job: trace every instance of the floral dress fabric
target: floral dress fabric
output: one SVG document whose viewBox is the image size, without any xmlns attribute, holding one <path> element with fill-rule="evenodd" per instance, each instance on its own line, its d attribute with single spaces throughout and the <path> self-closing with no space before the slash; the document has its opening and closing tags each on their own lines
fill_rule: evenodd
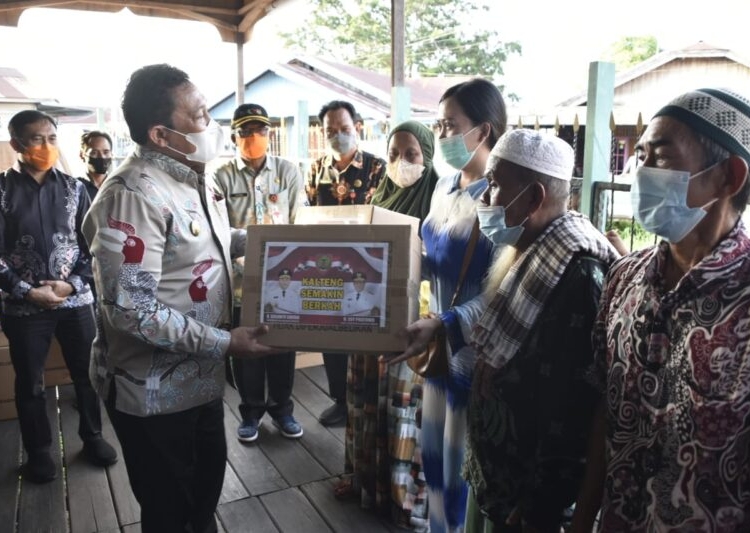
<svg viewBox="0 0 750 533">
<path fill-rule="evenodd" d="M 461 174 L 457 173 L 439 180 L 433 195 L 430 212 L 424 223 L 422 232 L 425 251 L 422 264 L 422 276 L 428 279 L 431 292 L 429 310 L 438 314 L 445 325 L 450 346 L 449 376 L 425 380 L 422 425 L 422 456 L 429 497 L 431 533 L 455 533 L 463 530 L 469 486 L 460 474 L 464 456 L 468 400 L 476 356 L 474 348 L 468 343 L 473 325 L 480 317 L 486 303 L 481 293 L 483 282 L 493 256 L 493 245 L 481 232 L 453 307 L 451 303 L 456 289 L 476 218 L 476 208 L 487 185 L 486 179 L 478 180 L 461 189 L 459 185 Z"/>
<path fill-rule="evenodd" d="M 425 531 L 427 524 L 427 501 L 425 483 L 421 462 L 419 418 L 421 414 L 423 379 L 411 371 L 405 363 L 389 366 L 373 355 L 350 356 L 347 384 L 347 394 L 350 421 L 347 425 L 345 457 L 345 472 L 352 474 L 352 483 L 363 507 L 375 509 L 382 514 L 390 517 L 396 525 Z"/>
</svg>

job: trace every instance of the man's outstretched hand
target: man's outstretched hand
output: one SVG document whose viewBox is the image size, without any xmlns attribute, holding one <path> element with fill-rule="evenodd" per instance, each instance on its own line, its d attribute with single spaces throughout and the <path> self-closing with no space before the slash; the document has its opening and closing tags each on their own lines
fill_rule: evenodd
<svg viewBox="0 0 750 533">
<path fill-rule="evenodd" d="M 268 330 L 267 326 L 253 327 L 240 326 L 230 331 L 231 338 L 229 348 L 227 353 L 232 356 L 242 358 L 251 358 L 260 357 L 274 353 L 278 353 L 279 350 L 260 343 L 258 339 L 264 335 Z"/>
</svg>

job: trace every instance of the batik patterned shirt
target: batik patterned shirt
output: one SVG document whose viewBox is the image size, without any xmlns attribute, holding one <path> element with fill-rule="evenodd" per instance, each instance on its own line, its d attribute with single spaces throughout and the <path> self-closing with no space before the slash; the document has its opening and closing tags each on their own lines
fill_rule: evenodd
<svg viewBox="0 0 750 533">
<path fill-rule="evenodd" d="M 669 253 L 668 242 L 624 257 L 610 269 L 595 327 L 595 338 L 599 380 L 606 388 L 608 424 L 606 441 L 607 469 L 600 529 L 607 532 L 673 531 L 750 532 L 750 242 L 741 221 L 714 250 L 684 276 L 672 290 L 665 290 L 663 274 Z"/>
<path fill-rule="evenodd" d="M 91 380 L 101 395 L 106 398 L 113 383 L 116 389 L 116 409 L 139 417 L 183 411 L 221 397 L 224 389 L 225 356 L 230 340 L 231 289 L 231 257 L 245 253 L 245 230 L 230 230 L 223 197 L 206 185 L 201 175 L 165 155 L 139 147 L 104 183 L 85 219 L 83 230 L 93 255 L 99 317 L 92 355 Z"/>
<path fill-rule="evenodd" d="M 325 156 L 312 163 L 308 179 L 308 194 L 313 205 L 343 205 L 368 204 L 385 173 L 385 161 L 372 154 L 358 150 L 350 164 L 341 172 L 334 167 L 335 161 L 331 155 Z"/>
<path fill-rule="evenodd" d="M 0 175 L 0 288 L 3 292 L 3 312 L 9 315 L 22 316 L 43 312 L 44 309 L 24 299 L 30 289 L 40 286 L 40 282 L 46 280 L 64 280 L 71 284 L 74 289 L 59 308 L 75 308 L 93 304 L 93 298 L 90 286 L 92 279 L 90 252 L 81 232 L 81 224 L 91 202 L 83 184 L 53 167 L 40 184 L 16 165 Z"/>
</svg>

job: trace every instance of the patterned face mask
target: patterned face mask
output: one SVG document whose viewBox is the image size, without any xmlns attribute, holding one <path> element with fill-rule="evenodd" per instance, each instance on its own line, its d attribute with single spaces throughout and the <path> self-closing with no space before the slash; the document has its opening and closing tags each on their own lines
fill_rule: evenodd
<svg viewBox="0 0 750 533">
<path fill-rule="evenodd" d="M 346 154 L 356 147 L 357 143 L 357 139 L 355 133 L 338 133 L 327 138 L 332 152 L 338 157 Z"/>
<path fill-rule="evenodd" d="M 395 161 L 386 163 L 386 174 L 392 182 L 401 188 L 406 188 L 417 182 L 421 177 L 425 169 L 424 165 L 411 163 L 400 158 Z"/>
</svg>

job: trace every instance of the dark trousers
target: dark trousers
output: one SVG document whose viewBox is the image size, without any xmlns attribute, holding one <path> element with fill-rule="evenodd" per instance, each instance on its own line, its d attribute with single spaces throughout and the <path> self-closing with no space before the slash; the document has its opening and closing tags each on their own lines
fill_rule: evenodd
<svg viewBox="0 0 750 533">
<path fill-rule="evenodd" d="M 242 420 L 256 419 L 260 420 L 266 411 L 273 419 L 293 414 L 293 403 L 291 399 L 295 368 L 296 352 L 287 352 L 256 359 L 230 358 L 234 384 L 242 400 L 239 407 Z M 238 327 L 240 323 L 240 307 L 234 307 L 233 314 L 233 327 Z M 268 388 L 268 397 L 266 397 L 266 383 Z"/>
<path fill-rule="evenodd" d="M 111 395 L 106 404 L 111 421 L 120 442 L 132 490 L 141 507 L 141 529 L 143 533 L 212 533 L 218 531 L 214 515 L 222 489 L 227 455 L 223 416 L 223 404 L 221 399 L 177 413 L 141 417 L 130 415 L 114 409 L 114 395 Z"/>
<path fill-rule="evenodd" d="M 293 411 L 293 402 L 291 398 L 294 377 L 296 352 L 289 352 L 266 356 L 261 358 L 251 359 L 232 358 L 232 364 L 235 383 L 241 399 L 241 403 L 239 407 L 243 420 L 255 419 L 259 420 L 266 411 L 274 420 L 282 416 L 291 415 Z M 266 396 L 266 383 L 268 391 Z"/>
<path fill-rule="evenodd" d="M 62 350 L 62 354 L 74 385 L 79 414 L 79 435 L 84 441 L 101 436 L 101 417 L 99 399 L 92 386 L 89 377 L 89 365 L 92 342 L 95 334 L 95 325 L 92 306 L 69 309 L 46 310 L 35 314 L 21 317 L 3 315 L 1 321 L 3 331 L 8 338 L 10 357 L 15 373 L 15 403 L 17 408 L 23 444 L 28 453 L 45 452 L 51 447 L 52 439 L 46 404 L 46 395 L 44 385 L 44 366 L 47 359 L 53 335 L 57 338 Z"/>
<path fill-rule="evenodd" d="M 347 370 L 349 355 L 338 353 L 323 353 L 324 366 L 329 386 L 329 393 L 332 399 L 339 403 L 344 403 L 346 400 L 346 388 Z"/>
</svg>

